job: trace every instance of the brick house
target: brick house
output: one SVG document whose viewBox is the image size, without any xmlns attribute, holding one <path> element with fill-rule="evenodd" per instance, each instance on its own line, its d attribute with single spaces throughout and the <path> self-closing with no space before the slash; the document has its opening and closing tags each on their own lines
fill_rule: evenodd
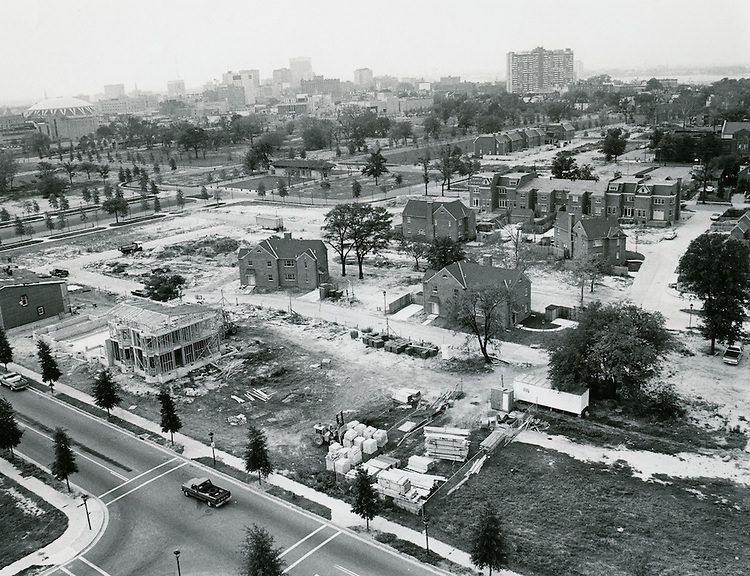
<svg viewBox="0 0 750 576">
<path fill-rule="evenodd" d="M 720 137 L 724 154 L 732 154 L 742 156 L 746 156 L 750 155 L 750 122 L 746 121 L 738 122 L 723 121 Z"/>
<path fill-rule="evenodd" d="M 238 265 L 241 285 L 254 286 L 270 290 L 287 289 L 297 289 L 303 291 L 315 290 L 321 283 L 328 281 L 328 265 L 327 250 L 322 240 L 309 240 L 293 239 L 290 233 L 284 233 L 284 237 L 273 236 L 250 248 L 241 248 L 238 254 Z"/>
<path fill-rule="evenodd" d="M 533 172 L 511 172 L 504 174 L 494 173 L 483 173 L 475 175 L 469 182 L 469 201 L 472 208 L 482 212 L 493 212 L 497 210 L 505 211 L 510 208 L 520 208 L 517 191 L 521 187 L 528 182 L 533 180 L 538 176 Z M 528 196 L 523 201 L 527 208 L 530 201 Z M 492 181 L 488 182 L 490 175 L 492 174 Z"/>
<path fill-rule="evenodd" d="M 474 210 L 481 213 L 493 212 L 493 192 L 502 174 L 498 172 L 481 172 L 471 176 L 468 185 L 470 207 Z"/>
<path fill-rule="evenodd" d="M 605 190 L 598 190 L 592 194 L 590 214 L 594 217 L 620 218 L 625 221 L 639 224 L 660 225 L 664 226 L 680 221 L 681 179 L 671 180 L 661 180 L 653 179 L 647 174 L 629 176 L 617 176 L 608 182 Z"/>
<path fill-rule="evenodd" d="M 531 304 L 531 282 L 521 270 L 493 267 L 491 257 L 485 257 L 484 266 L 469 260 L 454 263 L 439 270 L 427 270 L 423 278 L 424 311 L 428 314 L 434 314 L 445 317 L 448 313 L 451 300 L 462 290 L 487 286 L 504 286 L 510 295 L 507 307 L 501 310 L 502 324 L 506 329 L 522 321 L 530 314 Z"/>
<path fill-rule="evenodd" d="M 70 313 L 71 309 L 66 281 L 58 278 L 43 278 L 32 272 L 24 269 L 8 267 L 0 270 L 0 327 L 6 330 Z"/>
<path fill-rule="evenodd" d="M 591 180 L 579 180 L 544 178 L 540 177 L 533 180 L 528 181 L 518 188 L 519 201 L 528 192 L 534 192 L 534 209 L 538 216 L 543 217 L 555 214 L 566 205 L 569 212 L 581 214 L 587 213 L 588 207 L 588 199 L 592 191 L 605 188 L 606 183 L 601 183 Z"/>
<path fill-rule="evenodd" d="M 570 254 L 571 258 L 584 258 L 596 255 L 601 256 L 603 260 L 612 265 L 625 265 L 627 260 L 626 255 L 626 235 L 614 219 L 595 218 L 584 218 L 576 221 L 572 228 L 572 249 Z"/>
<path fill-rule="evenodd" d="M 575 128 L 572 124 L 565 122 L 562 123 L 545 125 L 545 131 L 549 138 L 555 141 L 560 140 L 564 141 L 573 139 L 575 135 Z"/>
<path fill-rule="evenodd" d="M 446 237 L 456 242 L 461 241 L 471 241 L 476 239 L 476 215 L 459 200 L 446 201 L 421 200 L 409 199 L 402 213 L 402 232 L 405 239 L 418 241 L 431 242 L 438 237 Z"/>
</svg>

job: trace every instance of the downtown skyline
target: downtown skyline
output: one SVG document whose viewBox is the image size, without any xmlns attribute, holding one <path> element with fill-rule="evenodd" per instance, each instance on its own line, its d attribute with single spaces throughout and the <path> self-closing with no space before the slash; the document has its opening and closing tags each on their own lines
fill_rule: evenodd
<svg viewBox="0 0 750 576">
<path fill-rule="evenodd" d="M 187 88 L 199 87 L 229 70 L 258 69 L 262 78 L 270 78 L 274 69 L 289 67 L 290 57 L 310 56 L 315 74 L 351 82 L 355 68 L 371 68 L 375 76 L 415 77 L 433 81 L 443 76 L 457 76 L 470 81 L 505 81 L 505 54 L 543 47 L 549 49 L 571 49 L 584 68 L 583 77 L 600 70 L 699 69 L 714 66 L 747 66 L 750 62 L 750 39 L 742 30 L 750 20 L 750 4 L 742 0 L 719 0 L 712 5 L 712 12 L 726 17 L 706 19 L 703 7 L 693 0 L 634 0 L 626 6 L 591 0 L 574 0 L 564 3 L 547 0 L 531 0 L 523 4 L 469 0 L 460 5 L 442 0 L 397 2 L 385 0 L 377 5 L 379 9 L 336 0 L 317 5 L 291 0 L 278 7 L 240 1 L 192 2 L 134 0 L 126 4 L 84 0 L 15 0 L 4 3 L 4 17 L 0 29 L 0 104 L 29 103 L 47 97 L 101 94 L 104 84 L 124 84 L 126 88 L 164 93 L 169 80 L 183 79 Z"/>
</svg>

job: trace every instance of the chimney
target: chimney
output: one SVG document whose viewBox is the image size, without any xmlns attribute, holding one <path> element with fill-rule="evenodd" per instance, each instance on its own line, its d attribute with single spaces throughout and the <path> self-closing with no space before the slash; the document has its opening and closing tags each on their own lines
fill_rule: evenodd
<svg viewBox="0 0 750 576">
<path fill-rule="evenodd" d="M 482 264 L 483 266 L 492 267 L 493 265 L 493 258 L 491 254 L 486 254 L 482 256 Z"/>
<path fill-rule="evenodd" d="M 284 232 L 284 239 L 291 239 L 292 237 L 292 233 L 290 232 Z"/>
</svg>

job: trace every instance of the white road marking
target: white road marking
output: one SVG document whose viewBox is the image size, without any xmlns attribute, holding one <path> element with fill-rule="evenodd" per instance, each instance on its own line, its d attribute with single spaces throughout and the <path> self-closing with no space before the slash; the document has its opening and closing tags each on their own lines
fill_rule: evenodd
<svg viewBox="0 0 750 576">
<path fill-rule="evenodd" d="M 99 573 L 103 576 L 111 576 L 111 575 L 86 559 L 82 556 L 79 556 L 79 559 L 84 563 Z"/>
<path fill-rule="evenodd" d="M 76 576 L 73 573 L 64 567 L 60 566 L 62 567 L 59 567 L 59 570 L 63 572 L 69 576 Z"/>
<path fill-rule="evenodd" d="M 326 525 L 322 525 L 314 531 L 304 538 L 300 540 L 284 551 L 278 557 L 282 557 L 313 536 L 326 527 Z"/>
<path fill-rule="evenodd" d="M 175 457 L 167 461 L 144 472 L 128 480 L 106 492 L 100 495 L 99 498 L 103 498 L 105 496 L 134 481 L 148 474 L 157 469 L 178 459 L 179 458 Z"/>
<path fill-rule="evenodd" d="M 113 475 L 121 480 L 126 481 L 127 477 L 115 471 L 94 459 L 81 452 L 80 450 L 73 449 L 73 451 L 79 456 L 103 468 Z M 21 426 L 38 434 L 51 441 L 54 441 L 53 438 L 42 432 L 24 424 L 20 423 Z"/>
<path fill-rule="evenodd" d="M 147 481 L 117 497 L 104 505 L 109 506 L 114 503 L 128 495 L 149 484 L 154 481 L 159 479 L 164 476 L 178 469 L 187 464 L 187 462 L 183 462 L 171 469 Z"/>
<path fill-rule="evenodd" d="M 358 574 L 339 565 L 333 565 L 335 566 L 333 567 L 342 572 L 348 576 L 359 576 Z"/>
<path fill-rule="evenodd" d="M 316 547 L 311 550 L 295 562 L 286 568 L 283 572 L 283 575 L 287 573 L 292 569 L 317 551 L 335 538 L 343 532 L 339 531 L 333 535 Z"/>
</svg>

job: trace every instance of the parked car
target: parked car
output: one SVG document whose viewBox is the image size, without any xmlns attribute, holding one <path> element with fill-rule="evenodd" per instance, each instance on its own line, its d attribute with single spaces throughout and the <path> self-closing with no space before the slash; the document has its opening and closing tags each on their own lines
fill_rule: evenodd
<svg viewBox="0 0 750 576">
<path fill-rule="evenodd" d="M 14 391 L 18 391 L 27 388 L 28 384 L 27 380 L 21 375 L 15 372 L 9 372 L 0 376 L 0 384 L 7 386 L 10 390 Z"/>
<path fill-rule="evenodd" d="M 131 294 L 138 297 L 145 298 L 149 298 L 149 295 L 147 291 L 142 289 L 136 289 L 131 291 Z"/>
<path fill-rule="evenodd" d="M 69 276 L 69 271 L 65 269 L 57 268 L 54 269 L 49 272 L 53 276 L 57 277 L 64 278 Z"/>
<path fill-rule="evenodd" d="M 744 351 L 742 343 L 737 343 L 727 346 L 723 356 L 723 362 L 727 364 L 734 365 L 738 365 L 742 357 Z"/>
<path fill-rule="evenodd" d="M 675 230 L 673 229 L 669 229 L 671 230 L 666 231 L 663 237 L 664 240 L 672 240 L 676 238 L 677 234 Z"/>
<path fill-rule="evenodd" d="M 712 215 L 711 213 L 710 219 L 713 221 L 717 221 L 721 218 L 722 214 L 720 213 L 713 213 Z"/>
</svg>

